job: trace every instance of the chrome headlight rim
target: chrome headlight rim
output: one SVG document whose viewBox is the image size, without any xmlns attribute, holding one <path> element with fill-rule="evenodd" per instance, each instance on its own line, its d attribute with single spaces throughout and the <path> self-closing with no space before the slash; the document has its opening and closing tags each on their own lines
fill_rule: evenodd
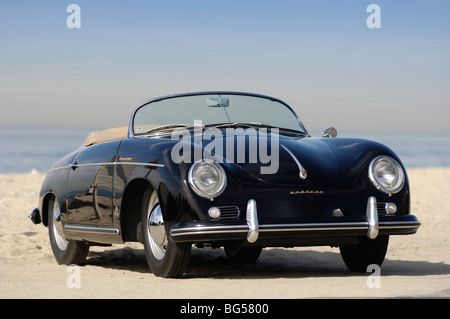
<svg viewBox="0 0 450 319">
<path fill-rule="evenodd" d="M 218 197 L 225 191 L 227 184 L 227 176 L 225 171 L 221 165 L 214 161 L 210 160 L 200 160 L 193 163 L 190 168 L 188 174 L 188 182 L 191 188 L 195 193 L 201 197 L 209 199 L 213 199 Z M 208 193 L 200 189 L 197 185 L 194 180 L 194 176 L 196 169 L 201 165 L 210 165 L 217 169 L 221 177 L 221 181 L 218 187 L 214 193 Z"/>
<path fill-rule="evenodd" d="M 370 162 L 368 171 L 369 173 L 369 178 L 373 185 L 380 191 L 386 194 L 392 195 L 397 193 L 401 191 L 405 184 L 406 177 L 406 173 L 400 163 L 396 160 L 390 156 L 385 155 L 381 155 L 376 157 Z M 396 173 L 400 180 L 395 184 L 395 187 L 389 188 L 382 185 L 377 179 L 375 175 L 374 169 L 377 163 L 382 160 L 386 160 L 389 162 L 391 162 L 396 169 Z"/>
</svg>

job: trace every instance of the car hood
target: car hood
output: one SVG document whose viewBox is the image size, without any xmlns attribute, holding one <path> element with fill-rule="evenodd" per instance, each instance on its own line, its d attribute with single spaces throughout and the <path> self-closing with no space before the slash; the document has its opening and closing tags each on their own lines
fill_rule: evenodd
<svg viewBox="0 0 450 319">
<path fill-rule="evenodd" d="M 268 183 L 287 186 L 308 187 L 324 186 L 337 182 L 341 174 L 341 170 L 339 162 L 336 156 L 329 146 L 320 139 L 310 138 L 300 138 L 294 139 L 280 138 L 278 145 L 274 145 L 278 150 L 278 156 L 271 154 L 269 163 L 258 163 L 259 165 L 248 163 L 237 163 L 242 169 L 260 180 Z M 269 150 L 277 151 L 270 145 Z M 269 172 L 264 173 L 263 167 Z M 272 172 L 277 168 L 276 172 Z"/>
<path fill-rule="evenodd" d="M 273 134 L 266 135 L 267 138 L 262 138 L 256 134 L 248 134 L 244 135 L 225 136 L 215 140 L 215 146 L 221 144 L 222 152 L 215 153 L 215 158 L 220 158 L 226 166 L 236 165 L 255 178 L 263 182 L 283 186 L 312 187 L 328 185 L 336 182 L 341 175 L 341 166 L 335 154 L 328 144 L 323 139 L 306 137 L 288 137 L 283 135 Z M 203 149 L 212 150 L 210 141 L 202 141 Z M 231 144 L 233 148 L 233 153 L 228 152 Z M 301 169 L 305 170 L 302 175 Z M 263 144 L 267 145 L 266 149 Z"/>
</svg>

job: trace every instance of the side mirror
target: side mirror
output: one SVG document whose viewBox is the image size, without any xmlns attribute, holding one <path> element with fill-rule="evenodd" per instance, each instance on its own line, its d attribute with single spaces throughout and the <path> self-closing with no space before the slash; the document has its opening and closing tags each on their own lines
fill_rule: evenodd
<svg viewBox="0 0 450 319">
<path fill-rule="evenodd" d="M 331 128 L 327 128 L 324 132 L 323 130 L 322 137 L 327 138 L 333 138 L 337 137 L 337 130 L 333 127 L 329 127 Z"/>
<path fill-rule="evenodd" d="M 208 108 L 209 107 L 229 107 L 229 99 L 227 98 L 207 98 L 206 103 Z"/>
</svg>

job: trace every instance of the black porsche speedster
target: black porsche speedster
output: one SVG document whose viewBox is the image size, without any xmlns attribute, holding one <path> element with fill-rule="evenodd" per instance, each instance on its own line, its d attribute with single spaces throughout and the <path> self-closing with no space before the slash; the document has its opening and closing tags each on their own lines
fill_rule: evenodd
<svg viewBox="0 0 450 319">
<path fill-rule="evenodd" d="M 40 192 L 39 206 L 29 215 L 34 223 L 42 223 L 48 227 L 51 247 L 58 264 L 81 264 L 87 258 L 89 246 L 142 241 L 150 269 L 157 277 L 180 277 L 186 270 L 192 245 L 222 247 L 232 261 L 255 262 L 264 247 L 284 247 L 325 245 L 338 246 L 345 263 L 351 271 L 364 272 L 371 263 L 381 265 L 385 256 L 390 235 L 414 234 L 420 226 L 418 219 L 410 213 L 410 195 L 406 171 L 397 155 L 386 146 L 372 141 L 349 138 L 337 138 L 335 128 L 327 129 L 321 137 L 311 137 L 293 110 L 281 100 L 267 96 L 247 93 L 216 91 L 173 95 L 149 100 L 135 108 L 128 127 L 93 132 L 78 149 L 59 160 L 47 174 Z"/>
</svg>

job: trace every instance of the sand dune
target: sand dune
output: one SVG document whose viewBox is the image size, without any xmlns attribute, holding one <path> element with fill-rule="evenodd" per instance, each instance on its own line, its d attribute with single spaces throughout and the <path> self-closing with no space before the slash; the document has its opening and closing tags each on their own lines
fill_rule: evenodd
<svg viewBox="0 0 450 319">
<path fill-rule="evenodd" d="M 354 274 L 347 271 L 337 248 L 315 247 L 288 249 L 277 248 L 265 249 L 255 265 L 239 266 L 228 263 L 223 250 L 193 249 L 189 266 L 184 279 L 159 279 L 149 272 L 142 250 L 142 246 L 138 244 L 119 245 L 110 247 L 92 247 L 87 264 L 79 269 L 79 287 L 70 284 L 71 276 L 75 270 L 55 263 L 49 244 L 47 229 L 41 225 L 33 225 L 27 216 L 37 205 L 39 189 L 44 175 L 36 174 L 0 175 L 0 298 L 288 298 L 331 298 L 450 297 L 450 209 L 448 205 L 448 195 L 450 191 L 450 169 L 431 168 L 427 169 L 410 169 L 408 173 L 411 185 L 412 211 L 423 224 L 417 234 L 408 236 L 392 236 L 385 262 L 381 270 L 380 288 L 368 288 L 367 282 L 369 274 Z"/>
</svg>

